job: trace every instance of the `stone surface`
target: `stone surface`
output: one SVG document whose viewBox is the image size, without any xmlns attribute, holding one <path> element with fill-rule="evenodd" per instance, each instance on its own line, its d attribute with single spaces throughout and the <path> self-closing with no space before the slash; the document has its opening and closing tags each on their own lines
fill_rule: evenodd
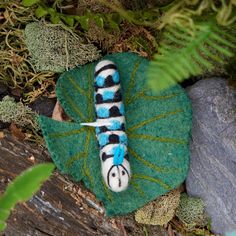
<svg viewBox="0 0 236 236">
<path fill-rule="evenodd" d="M 189 174 L 186 182 L 188 195 L 195 196 L 202 198 L 206 205 L 206 210 L 212 221 L 212 229 L 214 233 L 223 233 L 231 230 L 236 229 L 236 90 L 229 86 L 226 80 L 219 78 L 212 78 L 199 81 L 188 89 L 190 99 L 192 100 L 193 116 L 192 139 L 190 148 L 191 150 L 191 160 Z"/>
</svg>

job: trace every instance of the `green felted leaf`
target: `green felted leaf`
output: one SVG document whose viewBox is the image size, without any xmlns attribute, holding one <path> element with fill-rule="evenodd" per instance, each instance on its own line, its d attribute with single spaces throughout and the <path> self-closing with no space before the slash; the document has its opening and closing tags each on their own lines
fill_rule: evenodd
<svg viewBox="0 0 236 236">
<path fill-rule="evenodd" d="M 146 87 L 146 71 L 149 61 L 132 53 L 119 53 L 103 57 L 115 62 L 119 70 L 126 113 L 126 128 L 128 136 L 128 149 L 130 157 L 132 176 L 128 189 L 123 192 L 116 193 L 109 190 L 103 181 L 100 169 L 99 149 L 97 145 L 94 128 L 80 126 L 80 122 L 95 122 L 94 93 L 94 70 L 96 63 L 92 63 L 66 72 L 61 76 L 57 84 L 57 96 L 64 109 L 75 122 L 60 122 L 44 117 L 40 117 L 40 122 L 46 142 L 58 169 L 64 173 L 69 174 L 77 181 L 82 179 L 85 185 L 95 193 L 98 199 L 103 201 L 108 216 L 126 214 L 135 210 L 152 200 L 174 188 L 184 181 L 187 173 L 189 160 L 189 150 L 188 143 L 191 124 L 191 109 L 189 101 L 184 91 L 178 86 L 173 87 L 155 96 Z"/>
</svg>

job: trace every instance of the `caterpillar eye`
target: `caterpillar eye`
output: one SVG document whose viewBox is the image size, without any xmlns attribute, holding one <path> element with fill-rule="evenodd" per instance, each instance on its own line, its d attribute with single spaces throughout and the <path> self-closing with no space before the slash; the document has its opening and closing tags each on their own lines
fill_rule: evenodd
<svg viewBox="0 0 236 236">
<path fill-rule="evenodd" d="M 122 175 L 125 175 L 125 171 L 122 171 Z"/>
<path fill-rule="evenodd" d="M 115 173 L 112 173 L 112 177 L 115 177 L 116 176 Z"/>
</svg>

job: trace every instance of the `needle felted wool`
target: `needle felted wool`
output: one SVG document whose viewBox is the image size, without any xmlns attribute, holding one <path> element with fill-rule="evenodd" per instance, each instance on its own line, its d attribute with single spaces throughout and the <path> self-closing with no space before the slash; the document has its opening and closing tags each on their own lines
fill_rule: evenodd
<svg viewBox="0 0 236 236">
<path fill-rule="evenodd" d="M 128 187 L 125 191 L 117 193 L 109 190 L 103 181 L 100 168 L 99 150 L 96 139 L 94 127 L 84 127 L 79 123 L 93 122 L 95 118 L 94 99 L 94 69 L 97 63 L 93 63 L 73 69 L 63 74 L 58 81 L 56 91 L 59 101 L 68 115 L 72 118 L 74 122 L 60 122 L 41 116 L 39 120 L 49 150 L 56 165 L 61 172 L 72 176 L 74 180 L 84 182 L 85 186 L 95 193 L 96 197 L 104 203 L 107 216 L 127 214 L 139 208 L 174 188 L 184 181 L 187 174 L 189 162 L 189 140 L 191 125 L 191 108 L 189 100 L 183 89 L 177 85 L 156 95 L 146 88 L 146 71 L 150 61 L 132 53 L 116 53 L 103 58 L 114 62 L 117 66 L 119 72 L 126 118 L 126 132 L 128 136 L 128 150 L 132 172 L 131 180 Z"/>
</svg>

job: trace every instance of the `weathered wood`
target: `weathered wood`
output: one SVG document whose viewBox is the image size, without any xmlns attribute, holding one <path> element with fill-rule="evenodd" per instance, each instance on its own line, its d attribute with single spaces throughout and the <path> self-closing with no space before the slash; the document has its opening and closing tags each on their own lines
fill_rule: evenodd
<svg viewBox="0 0 236 236">
<path fill-rule="evenodd" d="M 8 225 L 4 235 L 13 236 L 34 235 L 64 235 L 68 236 L 83 235 L 122 235 L 121 231 L 115 223 L 113 223 L 104 217 L 104 210 L 96 200 L 93 195 L 88 192 L 80 185 L 76 185 L 56 172 L 43 186 L 39 192 L 28 202 L 18 205 L 11 215 L 8 221 Z M 5 189 L 8 182 L 9 182 L 24 170 L 36 163 L 44 161 L 50 161 L 50 157 L 44 149 L 29 143 L 19 141 L 6 133 L 6 137 L 0 140 L 0 188 L 1 194 Z M 94 205 L 99 209 L 97 210 L 88 205 Z"/>
<path fill-rule="evenodd" d="M 155 226 L 148 226 L 144 228 L 140 225 L 136 224 L 132 215 L 125 217 L 119 217 L 107 219 L 104 215 L 104 208 L 89 191 L 84 188 L 82 184 L 75 183 L 55 171 L 51 178 L 44 183 L 40 191 L 27 202 L 19 204 L 12 212 L 10 217 L 7 222 L 7 227 L 4 233 L 7 236 L 43 236 L 47 235 L 54 236 L 79 236 L 108 235 L 110 236 L 133 235 L 137 236 L 144 235 L 146 231 L 150 235 L 167 236 L 165 229 Z M 51 161 L 49 154 L 45 149 L 29 142 L 22 142 L 11 136 L 8 132 L 4 132 L 6 136 L 0 140 L 0 194 L 3 193 L 8 183 L 23 171 L 36 163 Z"/>
</svg>

